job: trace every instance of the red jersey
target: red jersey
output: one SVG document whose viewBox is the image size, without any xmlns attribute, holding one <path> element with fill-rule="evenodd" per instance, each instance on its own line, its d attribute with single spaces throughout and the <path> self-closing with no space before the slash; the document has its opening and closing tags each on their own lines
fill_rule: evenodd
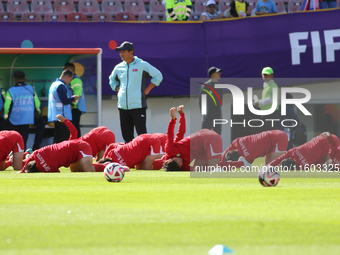
<svg viewBox="0 0 340 255">
<path fill-rule="evenodd" d="M 337 136 L 333 135 L 332 134 L 329 138 L 328 136 L 329 145 L 330 143 L 329 155 L 333 162 L 333 164 L 339 165 L 336 167 L 339 167 L 340 165 L 340 145 L 339 138 Z"/>
<path fill-rule="evenodd" d="M 92 156 L 91 152 L 91 148 L 89 144 L 83 141 L 75 140 L 70 140 L 68 141 L 64 141 L 60 143 L 53 144 L 39 149 L 33 152 L 27 161 L 21 172 L 25 172 L 24 171 L 28 162 L 35 160 L 37 168 L 41 172 L 60 172 L 58 168 L 63 166 L 64 167 L 68 167 L 72 164 L 87 156 Z"/>
<path fill-rule="evenodd" d="M 151 155 L 165 154 L 165 149 L 166 135 L 162 133 L 153 133 L 155 134 L 151 134 L 149 139 L 150 139 L 150 143 L 152 144 L 150 154 Z M 153 140 L 152 142 L 151 140 L 152 138 Z"/>
<path fill-rule="evenodd" d="M 305 165 L 309 166 L 318 164 L 322 164 L 329 151 L 330 144 L 329 143 L 329 139 L 323 137 L 320 135 L 308 142 L 304 144 L 297 147 L 291 149 L 276 159 L 269 163 L 270 166 L 278 166 L 282 160 L 288 158 L 292 158 L 295 162 L 298 168 L 303 169 Z"/>
<path fill-rule="evenodd" d="M 0 162 L 6 160 L 7 157 L 12 150 L 13 152 L 14 153 L 19 152 L 23 152 L 24 150 L 24 144 L 22 136 L 16 131 L 1 131 L 0 134 Z"/>
<path fill-rule="evenodd" d="M 167 160 L 171 158 L 177 157 L 181 157 L 183 159 L 183 163 L 181 169 L 189 171 L 190 170 L 190 166 L 189 165 L 191 161 L 190 160 L 190 136 L 183 138 L 184 135 L 186 130 L 185 121 L 185 117 L 184 112 L 180 114 L 178 131 L 176 135 L 176 138 L 174 140 L 174 130 L 176 122 L 177 119 L 171 119 L 168 126 L 167 132 L 167 136 L 165 146 L 165 159 Z"/>
<path fill-rule="evenodd" d="M 127 166 L 132 169 L 135 165 L 139 164 L 143 161 L 146 156 L 151 154 L 151 147 L 154 146 L 154 147 L 159 146 L 159 139 L 155 139 L 149 134 L 142 134 L 135 138 L 130 142 L 124 145 L 111 144 L 106 150 L 104 154 L 103 158 L 111 158 L 113 162 L 117 162 L 124 166 Z"/>
<path fill-rule="evenodd" d="M 115 143 L 115 137 L 114 133 L 104 126 L 103 126 L 98 127 L 93 129 L 88 133 L 79 138 L 78 139 L 79 140 L 87 142 L 91 147 L 92 151 L 92 155 L 93 157 L 97 155 L 100 151 L 105 151 L 110 144 Z M 69 140 L 77 139 L 77 135 L 77 130 L 73 124 L 73 123 L 66 119 L 64 122 L 65 124 L 68 128 L 70 132 L 70 136 Z"/>
<path fill-rule="evenodd" d="M 287 150 L 288 142 L 288 138 L 287 134 L 283 131 L 279 130 L 273 130 L 271 131 L 266 131 L 256 134 L 242 137 L 235 139 L 222 155 L 221 161 L 225 161 L 225 156 L 228 151 L 236 150 L 240 156 L 243 156 L 251 164 L 256 158 L 265 156 L 271 152 L 283 152 Z"/>
</svg>

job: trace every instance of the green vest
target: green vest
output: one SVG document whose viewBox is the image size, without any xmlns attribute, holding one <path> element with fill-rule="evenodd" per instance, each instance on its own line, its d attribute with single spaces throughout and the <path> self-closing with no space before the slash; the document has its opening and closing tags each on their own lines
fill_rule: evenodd
<svg viewBox="0 0 340 255">
<path fill-rule="evenodd" d="M 272 80 L 267 84 L 264 84 L 264 85 L 262 93 L 262 100 L 269 98 L 273 98 L 273 88 L 277 88 L 277 97 L 278 103 L 279 101 L 279 89 L 276 83 Z M 271 108 L 272 104 L 267 104 L 269 105 L 260 105 L 261 110 L 267 110 Z M 279 109 L 279 102 L 278 104 L 276 110 L 278 110 Z"/>
<path fill-rule="evenodd" d="M 238 12 L 243 11 L 245 14 L 246 12 L 246 3 L 244 2 L 242 3 L 236 0 L 235 3 L 235 8 L 238 15 L 240 16 L 240 13 Z"/>
<path fill-rule="evenodd" d="M 184 20 L 185 20 L 187 11 L 187 6 L 191 6 L 192 5 L 191 0 L 165 0 L 166 13 L 167 17 L 167 21 L 173 21 L 170 16 L 168 12 L 168 9 L 173 9 L 179 21 Z"/>
</svg>

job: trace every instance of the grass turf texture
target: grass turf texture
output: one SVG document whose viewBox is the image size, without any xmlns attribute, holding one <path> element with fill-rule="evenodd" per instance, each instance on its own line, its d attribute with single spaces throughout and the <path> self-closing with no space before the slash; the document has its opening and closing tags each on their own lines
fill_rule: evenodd
<svg viewBox="0 0 340 255">
<path fill-rule="evenodd" d="M 0 173 L 1 198 L 0 203 L 0 254 L 73 254 L 148 254 L 181 254 L 206 255 L 215 244 L 224 244 L 234 250 L 236 254 L 340 254 L 340 179 L 313 178 L 309 179 L 296 178 L 282 179 L 276 188 L 264 188 L 254 178 L 212 179 L 190 178 L 190 174 L 186 172 L 171 173 L 160 171 L 132 171 L 127 173 L 122 183 L 108 183 L 102 173 L 71 173 L 65 168 L 60 174 L 18 174 L 9 170 Z M 263 158 L 254 163 L 263 164 Z"/>
</svg>

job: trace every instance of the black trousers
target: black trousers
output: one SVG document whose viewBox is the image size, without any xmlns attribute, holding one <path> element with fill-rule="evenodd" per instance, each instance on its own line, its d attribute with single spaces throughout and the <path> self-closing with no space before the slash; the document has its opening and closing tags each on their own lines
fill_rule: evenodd
<svg viewBox="0 0 340 255">
<path fill-rule="evenodd" d="M 123 138 L 126 143 L 130 142 L 134 137 L 134 126 L 136 129 L 136 131 L 138 135 L 142 134 L 147 133 L 146 126 L 146 108 L 140 108 L 136 109 L 128 110 L 119 109 L 121 130 Z"/>
<path fill-rule="evenodd" d="M 11 130 L 19 132 L 23 138 L 24 144 L 26 150 L 26 144 L 28 139 L 29 131 L 29 124 L 25 125 L 14 125 L 8 120 L 6 123 L 6 128 L 7 130 Z"/>
<path fill-rule="evenodd" d="M 54 121 L 55 126 L 54 133 L 54 143 L 57 143 L 68 140 L 70 136 L 70 133 L 66 125 L 65 124 L 58 121 Z"/>
<path fill-rule="evenodd" d="M 44 135 L 45 125 L 47 120 L 45 116 L 38 116 L 34 118 L 34 125 L 36 126 L 36 130 L 34 144 L 32 149 L 35 150 L 40 148 L 40 144 L 42 143 L 43 135 Z"/>
<path fill-rule="evenodd" d="M 222 125 L 218 124 L 214 126 L 213 127 L 214 119 L 220 119 L 222 118 L 222 114 L 221 109 L 216 109 L 213 111 L 208 111 L 207 114 L 202 116 L 202 129 L 209 129 L 214 131 L 220 135 L 221 135 L 221 133 Z"/>
<path fill-rule="evenodd" d="M 72 109 L 72 121 L 71 121 L 76 128 L 78 132 L 78 139 L 81 135 L 80 128 L 80 123 L 81 111 L 78 109 Z"/>
</svg>

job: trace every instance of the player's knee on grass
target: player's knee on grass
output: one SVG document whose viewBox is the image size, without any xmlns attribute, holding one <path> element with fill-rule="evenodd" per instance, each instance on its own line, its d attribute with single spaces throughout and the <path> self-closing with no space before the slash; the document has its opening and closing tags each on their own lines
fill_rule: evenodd
<svg viewBox="0 0 340 255">
<path fill-rule="evenodd" d="M 238 161 L 238 160 L 240 156 L 238 152 L 236 151 L 229 151 L 227 152 L 225 157 L 226 161 Z"/>
<path fill-rule="evenodd" d="M 21 170 L 22 168 L 23 152 L 16 152 L 14 153 L 13 154 L 13 169 L 16 170 Z"/>
<path fill-rule="evenodd" d="M 293 159 L 289 158 L 287 159 L 283 159 L 280 164 L 280 168 L 284 170 L 295 170 L 297 167 L 296 163 Z"/>
<path fill-rule="evenodd" d="M 177 162 L 173 159 L 170 159 L 166 161 L 163 165 L 164 172 L 165 171 L 179 171 L 181 170 L 180 167 Z"/>
<path fill-rule="evenodd" d="M 108 162 L 112 163 L 112 159 L 110 158 L 103 158 L 99 160 L 98 163 L 102 163 L 103 164 L 107 162 Z"/>
<path fill-rule="evenodd" d="M 93 158 L 90 156 L 82 158 L 79 162 L 80 164 L 79 163 L 80 169 L 78 170 L 85 172 L 95 172 L 95 168 L 92 164 Z"/>
<path fill-rule="evenodd" d="M 31 161 L 26 165 L 25 172 L 28 173 L 34 173 L 39 172 L 39 171 L 36 165 L 36 161 L 34 160 L 32 161 Z"/>
</svg>

